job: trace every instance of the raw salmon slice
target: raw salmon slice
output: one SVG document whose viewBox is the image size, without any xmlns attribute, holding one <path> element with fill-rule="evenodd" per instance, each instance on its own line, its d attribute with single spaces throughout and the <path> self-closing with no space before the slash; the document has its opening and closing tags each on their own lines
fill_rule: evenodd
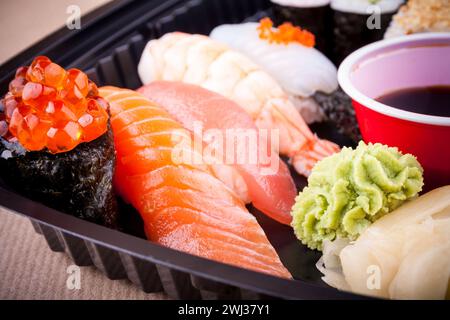
<svg viewBox="0 0 450 320">
<path fill-rule="evenodd" d="M 270 150 L 270 141 L 257 128 L 252 118 L 238 105 L 232 101 L 218 94 L 198 86 L 179 82 L 155 81 L 137 90 L 161 106 L 187 129 L 195 134 L 195 124 L 201 123 L 203 130 L 220 130 L 225 138 L 230 129 L 236 131 L 241 130 L 244 134 L 238 137 L 241 141 L 253 133 L 258 139 L 254 145 L 250 143 L 246 146 L 248 154 L 260 155 L 263 150 Z M 258 158 L 252 163 L 250 155 L 243 161 L 236 161 L 233 165 L 240 173 L 247 186 L 250 198 L 254 206 L 278 222 L 289 224 L 291 220 L 290 212 L 297 192 L 289 171 L 284 162 L 280 160 L 276 150 L 271 157 L 272 164 L 266 164 L 263 157 Z M 275 163 L 276 170 L 266 170 Z M 235 154 L 237 160 L 239 153 L 235 147 Z M 207 135 L 200 137 L 205 140 Z"/>
<path fill-rule="evenodd" d="M 291 277 L 253 215 L 249 213 L 241 199 L 221 181 L 215 177 L 210 167 L 205 164 L 194 165 L 175 162 L 170 153 L 177 147 L 177 139 L 170 139 L 174 132 L 190 139 L 190 134 L 163 109 L 134 91 L 112 87 L 102 87 L 99 92 L 111 105 L 111 117 L 117 155 L 117 164 L 114 181 L 117 192 L 128 202 L 135 207 L 143 218 L 145 231 L 148 239 L 165 246 L 217 261 L 285 278 Z"/>
</svg>

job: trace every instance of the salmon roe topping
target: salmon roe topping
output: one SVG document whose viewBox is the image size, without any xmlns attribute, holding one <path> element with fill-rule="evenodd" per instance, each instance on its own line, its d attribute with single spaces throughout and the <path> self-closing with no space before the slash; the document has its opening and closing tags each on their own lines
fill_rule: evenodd
<svg viewBox="0 0 450 320">
<path fill-rule="evenodd" d="M 77 69 L 66 70 L 46 57 L 40 56 L 35 58 L 30 67 L 20 67 L 17 71 L 15 77 L 9 84 L 9 91 L 1 102 L 2 108 L 0 116 L 0 135 L 4 138 L 10 140 L 17 139 L 24 148 L 30 151 L 37 151 L 45 148 L 52 153 L 65 152 L 74 149 L 79 143 L 92 141 L 107 131 L 108 114 L 106 109 L 109 105 L 98 94 L 98 90 L 95 84 L 89 80 L 86 74 Z"/>
<path fill-rule="evenodd" d="M 297 26 L 292 25 L 292 23 L 286 22 L 282 24 L 277 28 L 274 28 L 272 20 L 267 17 L 260 20 L 260 23 L 258 27 L 259 35 L 260 39 L 266 40 L 272 43 L 274 42 L 278 44 L 288 44 L 294 42 L 299 43 L 307 47 L 315 47 L 315 37 L 312 33 Z"/>
</svg>

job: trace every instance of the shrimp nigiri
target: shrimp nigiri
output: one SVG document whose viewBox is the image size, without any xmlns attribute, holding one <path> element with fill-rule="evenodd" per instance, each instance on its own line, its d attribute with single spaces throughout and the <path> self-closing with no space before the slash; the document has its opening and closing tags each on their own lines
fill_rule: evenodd
<svg viewBox="0 0 450 320">
<path fill-rule="evenodd" d="M 339 150 L 338 146 L 329 141 L 320 139 L 312 133 L 295 107 L 290 101 L 287 95 L 273 78 L 245 56 L 221 43 L 201 35 L 193 35 L 177 32 L 165 34 L 161 39 L 149 41 L 144 50 L 138 68 L 138 72 L 143 83 L 147 84 L 156 80 L 180 81 L 199 85 L 205 88 L 218 93 L 238 103 L 253 119 L 258 128 L 271 129 L 278 129 L 280 133 L 280 153 L 290 157 L 293 165 L 299 174 L 309 175 L 316 162 Z"/>
<path fill-rule="evenodd" d="M 271 143 L 257 129 L 250 116 L 235 103 L 218 94 L 198 86 L 179 82 L 156 81 L 137 90 L 162 107 L 186 128 L 195 134 L 195 123 L 200 124 L 205 131 L 196 134 L 201 134 L 204 141 L 208 140 L 210 131 L 221 134 L 222 142 L 217 145 L 210 143 L 216 154 L 226 154 L 227 158 L 236 160 L 241 155 L 241 161 L 230 161 L 241 175 L 247 186 L 248 194 L 254 206 L 272 218 L 284 224 L 289 224 L 292 219 L 290 213 L 296 194 L 296 189 L 288 168 L 278 156 L 278 152 L 270 150 L 265 151 L 263 144 L 270 148 Z M 235 134 L 231 139 L 225 139 L 233 129 Z M 243 141 L 245 145 L 237 146 L 235 145 Z M 249 141 L 252 137 L 255 137 L 254 141 Z M 230 144 L 237 147 L 229 148 Z M 254 154 L 255 161 L 251 161 Z"/>
<path fill-rule="evenodd" d="M 143 219 L 145 231 L 149 240 L 171 248 L 217 261 L 286 278 L 291 278 L 255 218 L 247 210 L 243 202 L 221 181 L 215 177 L 207 164 L 189 164 L 179 163 L 176 156 L 177 139 L 173 137 L 180 135 L 189 140 L 190 134 L 163 109 L 135 91 L 111 87 L 102 87 L 99 94 L 110 103 L 111 113 L 111 121 L 117 155 L 117 165 L 114 179 L 116 188 L 121 196 L 138 210 Z"/>
</svg>

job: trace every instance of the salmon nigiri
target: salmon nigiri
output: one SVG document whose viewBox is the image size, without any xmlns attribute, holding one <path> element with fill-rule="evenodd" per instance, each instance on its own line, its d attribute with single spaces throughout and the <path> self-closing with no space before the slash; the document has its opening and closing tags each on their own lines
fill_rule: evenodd
<svg viewBox="0 0 450 320">
<path fill-rule="evenodd" d="M 263 148 L 267 144 L 268 157 L 254 157 L 255 161 L 251 162 L 251 154 L 241 161 L 235 161 L 233 164 L 241 174 L 248 188 L 248 194 L 254 206 L 272 218 L 282 223 L 289 224 L 291 220 L 290 211 L 296 195 L 295 186 L 287 166 L 280 159 L 277 151 L 271 151 L 268 135 L 264 135 L 258 130 L 250 116 L 238 105 L 232 101 L 218 94 L 195 85 L 178 82 L 157 81 L 138 89 L 142 94 L 156 102 L 185 127 L 191 131 L 195 131 L 195 124 L 200 124 L 205 131 L 201 131 L 203 140 L 209 139 L 206 130 L 220 130 L 224 141 L 216 148 L 216 152 L 227 152 L 225 145 L 231 143 L 226 138 L 228 133 L 234 129 L 236 133 L 236 138 L 242 141 L 250 136 L 256 137 L 254 143 L 249 143 L 241 148 L 234 148 L 234 152 L 242 151 L 261 156 Z M 228 159 L 231 154 L 227 154 Z M 230 156 L 235 159 L 235 155 Z"/>
<path fill-rule="evenodd" d="M 146 46 L 142 54 L 138 67 L 139 75 L 144 85 L 156 80 L 179 81 L 198 85 L 220 94 L 238 103 L 252 118 L 258 128 L 278 129 L 280 133 L 280 153 L 289 157 L 296 171 L 303 175 L 308 176 L 316 162 L 340 150 L 336 144 L 327 140 L 319 139 L 310 129 L 286 93 L 280 86 L 273 77 L 246 56 L 237 51 L 231 49 L 226 45 L 202 35 L 195 35 L 178 32 L 164 34 L 160 39 L 150 41 Z"/>
<path fill-rule="evenodd" d="M 179 143 L 175 136 L 182 136 L 186 139 L 190 139 L 190 134 L 163 109 L 140 94 L 131 90 L 112 87 L 102 87 L 99 94 L 110 103 L 111 119 L 117 155 L 117 165 L 115 175 L 115 185 L 119 195 L 136 208 L 143 218 L 145 231 L 149 240 L 185 252 L 221 262 L 286 278 L 292 277 L 285 268 L 253 215 L 249 213 L 240 198 L 221 181 L 215 177 L 210 167 L 206 164 L 181 164 L 175 154 Z"/>
</svg>

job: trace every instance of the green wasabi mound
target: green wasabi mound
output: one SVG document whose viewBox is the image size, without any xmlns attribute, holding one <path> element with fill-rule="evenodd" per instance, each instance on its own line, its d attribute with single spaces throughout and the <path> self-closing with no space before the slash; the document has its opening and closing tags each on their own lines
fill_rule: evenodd
<svg viewBox="0 0 450 320">
<path fill-rule="evenodd" d="M 316 164 L 308 180 L 308 185 L 297 197 L 291 213 L 293 217 L 292 226 L 298 239 L 310 248 L 322 250 L 322 241 L 327 240 L 334 240 L 337 236 L 354 240 L 372 223 L 381 217 L 397 208 L 404 202 L 416 196 L 423 188 L 423 169 L 415 157 L 410 154 L 401 154 L 398 149 L 379 144 L 367 144 L 360 142 L 356 149 L 344 148 L 338 153 L 324 159 Z"/>
</svg>

